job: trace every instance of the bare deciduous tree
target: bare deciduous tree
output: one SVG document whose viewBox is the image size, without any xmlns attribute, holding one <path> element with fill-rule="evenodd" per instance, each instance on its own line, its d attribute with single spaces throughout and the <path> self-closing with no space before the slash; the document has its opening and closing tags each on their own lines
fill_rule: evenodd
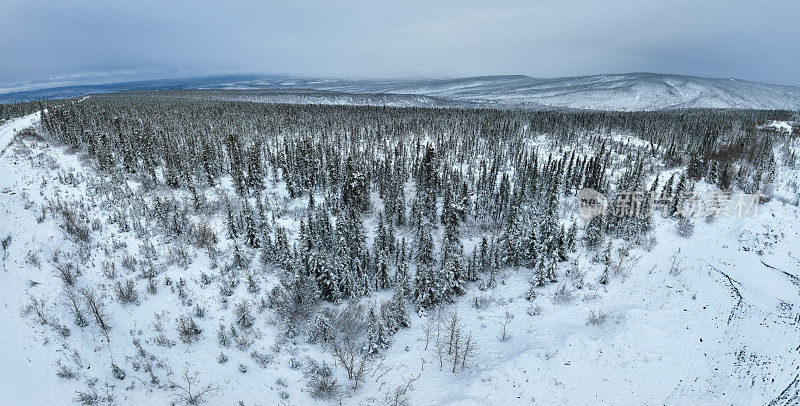
<svg viewBox="0 0 800 406">
<path fill-rule="evenodd" d="M 176 398 L 178 404 L 189 405 L 196 405 L 204 403 L 208 397 L 221 389 L 217 386 L 212 384 L 201 386 L 197 377 L 198 373 L 192 375 L 185 369 L 181 376 L 183 380 L 179 382 L 171 381 L 169 382 L 172 392 L 172 396 Z"/>
<path fill-rule="evenodd" d="M 502 341 L 506 341 L 511 337 L 508 333 L 508 325 L 513 317 L 506 306 L 505 311 L 505 317 L 503 322 L 502 323 L 502 328 L 500 336 L 500 340 Z"/>
<path fill-rule="evenodd" d="M 371 362 L 369 354 L 363 350 L 363 345 L 357 341 L 353 336 L 345 336 L 334 340 L 333 345 L 333 354 L 336 360 L 342 365 L 350 379 L 354 381 L 354 389 L 358 389 L 358 384 L 366 372 Z"/>
<path fill-rule="evenodd" d="M 413 389 L 413 383 L 421 377 L 421 373 L 412 377 L 404 378 L 403 383 L 392 390 L 387 391 L 384 397 L 384 404 L 394 406 L 403 406 L 407 405 L 409 401 L 408 392 Z"/>
<path fill-rule="evenodd" d="M 85 303 L 96 322 L 100 326 L 103 331 L 108 331 L 110 327 L 107 314 L 106 313 L 105 304 L 100 297 L 92 290 L 86 289 L 82 289 L 78 291 L 83 297 Z"/>
</svg>

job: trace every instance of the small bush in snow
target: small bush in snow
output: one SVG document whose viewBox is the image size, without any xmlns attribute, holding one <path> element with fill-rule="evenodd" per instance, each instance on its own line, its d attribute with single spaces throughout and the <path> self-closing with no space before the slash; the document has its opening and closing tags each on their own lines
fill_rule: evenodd
<svg viewBox="0 0 800 406">
<path fill-rule="evenodd" d="M 96 392 L 87 392 L 77 391 L 74 399 L 73 397 L 73 401 L 79 404 L 86 406 L 96 405 L 100 402 L 100 398 Z"/>
<path fill-rule="evenodd" d="M 7 254 L 7 253 L 12 241 L 12 235 L 8 235 L 1 240 L 0 241 L 0 246 L 2 247 L 4 254 L 4 258 Z"/>
<path fill-rule="evenodd" d="M 77 278 L 80 273 L 76 267 L 73 263 L 66 263 L 62 264 L 58 264 L 56 267 L 57 271 L 57 275 L 65 284 L 69 286 L 73 286 Z"/>
<path fill-rule="evenodd" d="M 86 289 L 82 289 L 78 291 L 84 299 L 85 304 L 91 314 L 94 318 L 96 323 L 100 326 L 103 331 L 107 331 L 110 329 L 109 320 L 106 310 L 106 305 L 101 296 L 96 293 L 92 290 Z"/>
<path fill-rule="evenodd" d="M 65 304 L 73 314 L 76 325 L 80 327 L 86 327 L 88 323 L 81 309 L 80 298 L 76 292 L 72 290 L 67 290 L 65 294 L 67 298 Z"/>
<path fill-rule="evenodd" d="M 251 306 L 247 300 L 243 300 L 236 305 L 234 312 L 234 314 L 237 325 L 242 328 L 245 329 L 252 327 L 254 323 L 254 318 L 251 312 Z"/>
<path fill-rule="evenodd" d="M 56 374 L 59 378 L 66 379 L 72 379 L 76 378 L 77 375 L 70 369 L 59 361 L 57 365 L 58 367 Z"/>
<path fill-rule="evenodd" d="M 135 286 L 135 282 L 131 279 L 126 279 L 124 283 L 121 281 L 117 281 L 114 285 L 114 291 L 116 295 L 118 300 L 123 303 L 133 303 L 137 302 L 138 298 L 138 293 Z"/>
<path fill-rule="evenodd" d="M 206 402 L 207 398 L 219 390 L 217 386 L 210 384 L 203 386 L 200 385 L 196 374 L 190 375 L 188 371 L 184 371 L 182 377 L 182 381 L 170 381 L 169 384 L 172 391 L 172 396 L 177 399 L 177 404 L 190 405 L 198 405 Z"/>
<path fill-rule="evenodd" d="M 332 399 L 339 391 L 339 386 L 336 379 L 333 376 L 331 367 L 324 361 L 320 364 L 313 360 L 309 360 L 309 369 L 308 373 L 310 376 L 307 382 L 307 385 L 313 398 L 320 399 Z"/>
<path fill-rule="evenodd" d="M 566 284 L 561 284 L 559 288 L 555 291 L 552 298 L 552 302 L 555 304 L 569 304 L 574 300 L 574 296 L 572 291 L 567 288 Z"/>
<path fill-rule="evenodd" d="M 135 268 L 138 262 L 135 257 L 129 254 L 123 257 L 121 261 L 121 265 L 123 269 L 125 269 L 129 271 L 133 271 Z"/>
<path fill-rule="evenodd" d="M 31 250 L 26 254 L 25 261 L 28 264 L 34 266 L 38 268 L 40 267 L 40 261 L 38 256 L 35 252 Z"/>
<path fill-rule="evenodd" d="M 164 333 L 162 331 L 155 339 L 155 343 L 160 346 L 168 348 L 175 346 L 175 341 L 168 339 Z"/>
<path fill-rule="evenodd" d="M 179 316 L 177 323 L 177 330 L 181 339 L 184 343 L 191 343 L 197 339 L 202 332 L 202 330 L 197 326 L 195 322 L 191 316 Z"/>
<path fill-rule="evenodd" d="M 211 227 L 207 221 L 202 221 L 193 228 L 193 235 L 194 239 L 193 243 L 198 247 L 208 249 L 214 247 L 218 242 L 218 238 L 212 227 Z"/>
<path fill-rule="evenodd" d="M 537 316 L 541 314 L 542 310 L 541 306 L 537 305 L 529 305 L 526 311 L 529 315 L 533 316 Z"/>
<path fill-rule="evenodd" d="M 157 286 L 158 283 L 157 278 L 153 277 L 149 277 L 148 280 L 148 284 L 147 289 L 148 293 L 152 294 L 156 294 L 158 289 Z"/>
<path fill-rule="evenodd" d="M 117 276 L 117 271 L 115 263 L 110 261 L 103 261 L 102 266 L 102 271 L 105 277 L 109 279 L 115 279 Z"/>
<path fill-rule="evenodd" d="M 695 226 L 693 222 L 689 219 L 685 217 L 678 218 L 677 227 L 677 231 L 680 236 L 685 238 L 689 238 L 693 235 Z"/>
<path fill-rule="evenodd" d="M 253 334 L 252 330 L 244 330 L 237 332 L 231 325 L 231 333 L 236 348 L 242 351 L 247 350 L 256 340 L 255 334 Z"/>
<path fill-rule="evenodd" d="M 481 309 L 485 309 L 489 307 L 495 300 L 493 297 L 480 295 L 481 296 L 476 296 L 473 301 L 473 307 L 480 310 Z"/>
<path fill-rule="evenodd" d="M 126 376 L 126 375 L 125 371 L 121 369 L 117 364 L 112 363 L 112 373 L 116 378 L 120 380 L 124 380 Z"/>
<path fill-rule="evenodd" d="M 587 320 L 587 325 L 600 325 L 604 323 L 607 319 L 608 315 L 603 311 L 599 309 L 596 313 L 592 310 Z"/>
<path fill-rule="evenodd" d="M 537 286 L 535 283 L 530 283 L 529 289 L 528 290 L 524 298 L 528 301 L 533 301 L 538 295 L 536 290 Z"/>
<path fill-rule="evenodd" d="M 46 305 L 43 299 L 30 296 L 30 300 L 28 305 L 24 308 L 23 313 L 25 315 L 31 315 L 35 316 L 42 326 L 48 324 L 48 318 L 46 312 Z"/>
<path fill-rule="evenodd" d="M 66 326 L 60 323 L 59 320 L 54 318 L 54 319 L 49 321 L 49 323 L 52 327 L 62 338 L 66 338 L 70 336 L 71 332 L 71 330 Z"/>
<path fill-rule="evenodd" d="M 257 364 L 263 368 L 265 368 L 271 363 L 273 358 L 271 355 L 262 353 L 254 350 L 249 354 Z"/>
<path fill-rule="evenodd" d="M 60 213 L 62 216 L 64 222 L 64 226 L 67 233 L 73 236 L 78 240 L 84 242 L 88 242 L 91 232 L 87 224 L 86 215 L 84 212 L 79 216 L 72 207 L 64 206 L 60 208 Z"/>
<path fill-rule="evenodd" d="M 331 325 L 331 317 L 329 310 L 325 309 L 317 314 L 315 318 L 308 328 L 308 341 L 311 343 L 324 343 L 329 342 L 334 339 L 334 334 L 335 334 Z"/>
</svg>

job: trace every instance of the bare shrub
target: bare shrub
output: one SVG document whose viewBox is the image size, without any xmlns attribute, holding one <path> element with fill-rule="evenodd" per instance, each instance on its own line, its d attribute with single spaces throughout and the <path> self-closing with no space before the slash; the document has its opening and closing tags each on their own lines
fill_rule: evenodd
<svg viewBox="0 0 800 406">
<path fill-rule="evenodd" d="M 0 241 L 0 247 L 2 247 L 3 253 L 3 259 L 7 258 L 8 254 L 8 250 L 12 242 L 12 236 L 9 234 L 1 240 Z"/>
<path fill-rule="evenodd" d="M 35 297 L 31 295 L 29 298 L 29 303 L 23 310 L 23 314 L 28 315 L 33 315 L 39 321 L 42 326 L 48 324 L 48 318 L 46 312 L 47 306 L 44 299 Z"/>
<path fill-rule="evenodd" d="M 77 376 L 77 374 L 69 368 L 61 363 L 61 361 L 58 361 L 57 366 L 58 368 L 56 374 L 59 378 L 66 379 L 75 379 Z"/>
<path fill-rule="evenodd" d="M 96 405 L 100 402 L 100 398 L 98 394 L 94 391 L 88 392 L 77 391 L 74 399 L 73 397 L 73 401 L 79 404 L 86 406 Z"/>
<path fill-rule="evenodd" d="M 319 298 L 315 293 L 315 281 L 308 276 L 298 275 L 291 275 L 282 280 L 280 286 L 275 286 L 270 292 L 268 299 L 268 304 L 286 324 L 287 329 L 286 334 L 294 337 L 297 333 L 297 327 L 299 322 L 309 317 L 311 313 L 315 310 L 319 302 Z"/>
<path fill-rule="evenodd" d="M 90 238 L 90 231 L 85 213 L 83 213 L 79 216 L 72 207 L 66 205 L 62 205 L 59 210 L 64 222 L 64 226 L 67 233 L 73 236 L 80 241 L 88 242 Z"/>
<path fill-rule="evenodd" d="M 476 296 L 473 301 L 473 307 L 480 310 L 481 309 L 485 309 L 489 307 L 495 300 L 492 296 L 488 296 L 479 295 L 481 296 Z"/>
<path fill-rule="evenodd" d="M 451 365 L 450 370 L 454 374 L 459 364 L 462 369 L 466 368 L 467 361 L 476 355 L 477 347 L 474 340 L 469 332 L 465 332 L 462 324 L 457 312 L 453 312 L 445 323 L 439 324 L 442 329 L 437 335 L 435 345 L 441 369 L 445 363 Z"/>
<path fill-rule="evenodd" d="M 239 327 L 243 329 L 251 328 L 254 323 L 254 318 L 252 314 L 250 303 L 246 300 L 243 300 L 237 304 L 234 310 L 234 314 L 236 322 Z"/>
<path fill-rule="evenodd" d="M 403 383 L 392 390 L 387 391 L 384 397 L 384 404 L 394 406 L 407 406 L 410 400 L 408 394 L 410 390 L 413 390 L 413 383 L 422 376 L 419 374 L 415 376 L 403 379 Z"/>
<path fill-rule="evenodd" d="M 93 290 L 86 289 L 82 289 L 78 291 L 83 297 L 85 303 L 96 322 L 100 326 L 102 330 L 107 331 L 111 328 L 108 322 L 108 317 L 105 309 L 105 305 L 100 296 L 96 294 Z"/>
<path fill-rule="evenodd" d="M 371 356 L 365 351 L 363 351 L 363 344 L 357 341 L 357 339 L 351 336 L 344 336 L 333 341 L 333 354 L 335 358 L 342 366 L 345 370 L 349 379 L 354 382 L 354 389 L 357 389 L 359 381 L 363 378 L 371 362 Z"/>
<path fill-rule="evenodd" d="M 248 350 L 251 345 L 255 343 L 256 339 L 260 337 L 258 333 L 252 329 L 244 330 L 236 332 L 236 329 L 231 326 L 231 333 L 235 347 L 242 351 Z"/>
<path fill-rule="evenodd" d="M 526 309 L 526 313 L 530 315 L 531 316 L 537 316 L 541 314 L 542 310 L 541 306 L 532 304 Z"/>
<path fill-rule="evenodd" d="M 176 246 L 171 246 L 168 251 L 166 265 L 176 265 L 180 267 L 185 268 L 191 263 L 191 258 L 189 252 L 186 247 L 181 244 L 177 244 Z"/>
<path fill-rule="evenodd" d="M 81 274 L 80 273 L 76 266 L 72 262 L 68 263 L 63 263 L 56 266 L 57 271 L 56 276 L 60 278 L 65 284 L 69 286 L 73 286 L 76 281 L 77 276 Z"/>
<path fill-rule="evenodd" d="M 690 219 L 685 217 L 678 218 L 678 221 L 676 227 L 679 235 L 684 238 L 690 238 L 693 234 L 695 225 Z"/>
<path fill-rule="evenodd" d="M 562 283 L 556 290 L 553 295 L 552 299 L 552 303 L 562 305 L 572 303 L 574 299 L 574 295 L 572 291 L 568 289 L 566 283 Z"/>
<path fill-rule="evenodd" d="M 254 350 L 252 350 L 250 354 L 251 358 L 260 366 L 263 368 L 267 368 L 267 366 L 273 361 L 273 356 L 265 353 Z"/>
<path fill-rule="evenodd" d="M 109 261 L 103 261 L 102 265 L 101 265 L 104 276 L 109 279 L 115 279 L 117 275 L 116 263 Z"/>
<path fill-rule="evenodd" d="M 46 218 L 47 214 L 47 208 L 43 206 L 41 206 L 36 218 L 37 223 L 41 224 Z"/>
<path fill-rule="evenodd" d="M 508 332 L 508 325 L 513 317 L 508 310 L 507 306 L 505 309 L 505 316 L 503 321 L 501 325 L 501 333 L 499 337 L 501 341 L 507 341 L 510 337 L 509 333 Z"/>
<path fill-rule="evenodd" d="M 88 325 L 88 322 L 85 318 L 81 309 L 80 302 L 80 297 L 75 291 L 71 290 L 67 290 L 65 293 L 67 299 L 65 304 L 73 314 L 76 325 L 80 327 L 84 327 Z"/>
<path fill-rule="evenodd" d="M 608 315 L 603 310 L 599 310 L 595 313 L 593 309 L 589 314 L 587 321 L 587 325 L 600 325 L 606 322 Z"/>
<path fill-rule="evenodd" d="M 312 397 L 316 399 L 333 399 L 339 392 L 339 386 L 337 381 L 333 376 L 333 372 L 330 366 L 325 362 L 319 363 L 312 359 L 309 359 L 308 363 L 309 367 L 307 374 L 310 376 L 307 382 L 307 386 Z"/>
<path fill-rule="evenodd" d="M 686 256 L 680 256 L 676 253 L 670 257 L 670 263 L 669 274 L 672 276 L 677 276 L 681 274 L 685 269 L 684 261 Z"/>
<path fill-rule="evenodd" d="M 40 267 L 40 260 L 38 256 L 35 252 L 31 250 L 26 254 L 25 261 L 27 263 L 38 268 Z"/>
<path fill-rule="evenodd" d="M 218 242 L 218 238 L 213 228 L 209 225 L 207 221 L 202 221 L 193 228 L 193 241 L 196 246 L 200 248 L 208 249 L 214 247 Z"/>
<path fill-rule="evenodd" d="M 114 291 L 119 301 L 123 303 L 136 303 L 138 300 L 138 291 L 136 290 L 135 283 L 132 279 L 126 279 L 124 283 L 121 281 L 117 281 L 114 285 Z"/>
<path fill-rule="evenodd" d="M 177 400 L 177 404 L 190 405 L 198 405 L 206 402 L 207 398 L 220 390 L 218 386 L 212 384 L 208 384 L 204 386 L 199 384 L 198 373 L 191 374 L 185 369 L 181 376 L 182 380 L 177 382 L 170 380 L 169 385 L 172 392 L 172 396 Z"/>
<path fill-rule="evenodd" d="M 127 270 L 129 271 L 133 271 L 137 265 L 137 261 L 135 257 L 129 254 L 126 255 L 122 257 L 121 264 L 122 268 Z"/>
<path fill-rule="evenodd" d="M 187 343 L 191 343 L 197 340 L 202 332 L 202 329 L 199 328 L 191 316 L 185 316 L 181 315 L 177 320 L 177 330 L 180 338 L 182 342 Z"/>
</svg>

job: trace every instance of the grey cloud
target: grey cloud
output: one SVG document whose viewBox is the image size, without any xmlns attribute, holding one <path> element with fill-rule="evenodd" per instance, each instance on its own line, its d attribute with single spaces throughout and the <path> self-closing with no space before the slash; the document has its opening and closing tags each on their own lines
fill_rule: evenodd
<svg viewBox="0 0 800 406">
<path fill-rule="evenodd" d="M 68 2 L 47 0 L 26 2 L 12 1 L 0 3 L 0 84 L 95 72 L 136 72 L 158 76 L 192 73 L 262 73 L 338 77 L 448 77 L 496 74 L 527 74 L 538 78 L 616 72 L 654 71 L 717 77 L 732 77 L 781 84 L 800 84 L 800 29 L 795 17 L 800 14 L 800 1 L 784 0 L 766 2 L 706 0 L 651 1 L 647 0 L 441 1 L 368 2 L 344 1 L 153 1 L 81 0 Z"/>
</svg>

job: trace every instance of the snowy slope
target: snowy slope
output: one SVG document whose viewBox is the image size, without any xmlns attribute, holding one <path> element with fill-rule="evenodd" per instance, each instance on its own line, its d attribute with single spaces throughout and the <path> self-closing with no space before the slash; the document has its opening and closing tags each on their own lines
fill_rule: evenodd
<svg viewBox="0 0 800 406">
<path fill-rule="evenodd" d="M 572 300 L 556 304 L 553 299 L 557 284 L 542 289 L 534 303 L 522 299 L 528 288 L 529 269 L 507 270 L 498 289 L 479 292 L 474 286 L 454 304 L 442 307 L 443 314 L 456 310 L 480 347 L 469 368 L 454 374 L 439 368 L 435 353 L 425 347 L 424 325 L 436 316 L 413 317 L 412 326 L 397 333 L 382 362 L 389 370 L 375 370 L 361 390 L 342 400 L 343 404 L 379 404 L 385 390 L 401 384 L 404 378 L 419 375 L 411 394 L 412 405 L 620 404 L 627 405 L 653 404 L 762 405 L 774 400 L 777 405 L 798 404 L 798 370 L 800 366 L 800 232 L 797 228 L 798 208 L 774 200 L 759 208 L 758 218 L 720 219 L 712 224 L 698 221 L 695 236 L 686 240 L 675 233 L 673 220 L 658 219 L 655 234 L 658 242 L 650 253 L 636 247 L 630 274 L 615 276 L 607 287 L 591 282 L 582 290 L 571 290 Z M 58 221 L 48 217 L 41 222 L 35 217 L 46 196 L 68 201 L 86 194 L 88 176 L 97 176 L 77 154 L 33 137 L 12 142 L 19 130 L 37 123 L 36 113 L 8 123 L 0 129 L 0 238 L 13 237 L 0 272 L 0 359 L 4 368 L 0 397 L 7 404 L 47 405 L 68 403 L 91 376 L 115 384 L 115 401 L 119 404 L 169 404 L 168 390 L 153 390 L 137 381 L 147 375 L 135 372 L 125 356 L 136 352 L 131 337 L 148 342 L 154 312 L 179 309 L 177 298 L 162 286 L 157 294 L 145 293 L 141 305 L 111 304 L 113 355 L 130 377 L 121 382 L 112 377 L 106 345 L 95 327 L 73 328 L 68 342 L 20 311 L 34 294 L 59 304 L 61 284 L 47 260 L 59 249 L 69 253 L 76 245 L 66 237 Z M 209 404 L 312 404 L 300 372 L 290 366 L 307 356 L 330 361 L 330 355 L 301 340 L 280 342 L 280 350 L 266 369 L 255 366 L 246 353 L 227 352 L 231 359 L 224 365 L 213 360 L 219 352 L 214 336 L 217 320 L 230 312 L 205 299 L 218 297 L 213 288 L 195 298 L 208 306 L 204 339 L 191 346 L 178 342 L 172 349 L 146 346 L 177 375 L 184 364 L 203 371 L 202 381 L 221 385 Z M 55 377 L 57 361 L 71 362 L 73 351 L 80 352 L 83 378 L 71 380 Z M 263 315 L 256 320 L 262 334 L 254 348 L 276 346 L 277 328 Z M 201 254 L 188 270 L 170 269 L 170 275 L 194 281 L 209 264 Z M 98 240 L 122 240 L 134 248 L 138 241 L 130 234 L 106 226 Z M 104 283 L 97 257 L 87 264 L 82 278 L 93 284 Z M 587 272 L 587 281 L 595 281 L 601 269 L 582 255 L 577 264 Z M 590 310 L 607 312 L 609 321 L 601 325 L 586 325 Z M 510 338 L 504 341 L 499 338 L 506 308 L 514 316 L 509 323 Z M 52 307 L 53 315 L 68 322 L 70 315 L 60 305 Z M 167 336 L 176 341 L 171 312 L 168 316 Z M 55 170 L 75 175 L 71 182 L 62 183 Z M 99 204 L 92 213 L 102 219 L 106 208 Z M 247 375 L 236 370 L 239 362 L 250 366 Z M 679 272 L 670 272 L 673 257 L 680 262 Z M 40 264 L 31 263 L 30 251 L 40 258 Z M 289 382 L 285 388 L 275 383 L 279 377 Z M 341 370 L 337 370 L 339 382 L 347 382 Z M 288 206 L 303 206 L 301 198 Z M 778 177 L 797 177 L 793 171 Z M 286 391 L 288 400 L 278 395 Z"/>
<path fill-rule="evenodd" d="M 6 404 L 31 405 L 58 404 L 64 401 L 64 395 L 71 389 L 51 373 L 50 356 L 38 343 L 31 341 L 31 330 L 28 322 L 21 317 L 20 313 L 25 301 L 25 292 L 30 286 L 30 281 L 42 278 L 43 274 L 21 266 L 21 260 L 9 254 L 3 261 L 0 273 L 0 342 L 3 346 L 0 356 L 0 362 L 3 366 L 3 379 L 5 383 L 0 386 L 0 397 Z M 18 131 L 28 127 L 39 121 L 39 112 L 6 122 L 0 129 L 0 199 L 0 239 L 12 235 L 11 245 L 22 243 L 35 244 L 56 244 L 64 238 L 57 228 L 38 228 L 36 237 L 25 232 L 33 229 L 36 222 L 21 211 L 25 199 L 20 195 L 27 192 L 27 186 L 19 182 L 18 161 L 10 158 L 12 154 L 7 148 Z"/>
<path fill-rule="evenodd" d="M 540 79 L 523 76 L 493 76 L 446 80 L 400 81 L 333 81 L 317 85 L 308 84 L 314 88 L 354 92 L 375 92 L 417 94 L 475 102 L 484 102 L 503 106 L 524 107 L 560 107 L 584 109 L 617 110 L 654 110 L 676 108 L 742 108 L 765 109 L 800 109 L 800 87 L 778 86 L 733 79 L 714 79 L 688 76 L 647 73 L 630 73 L 566 78 Z"/>
</svg>

